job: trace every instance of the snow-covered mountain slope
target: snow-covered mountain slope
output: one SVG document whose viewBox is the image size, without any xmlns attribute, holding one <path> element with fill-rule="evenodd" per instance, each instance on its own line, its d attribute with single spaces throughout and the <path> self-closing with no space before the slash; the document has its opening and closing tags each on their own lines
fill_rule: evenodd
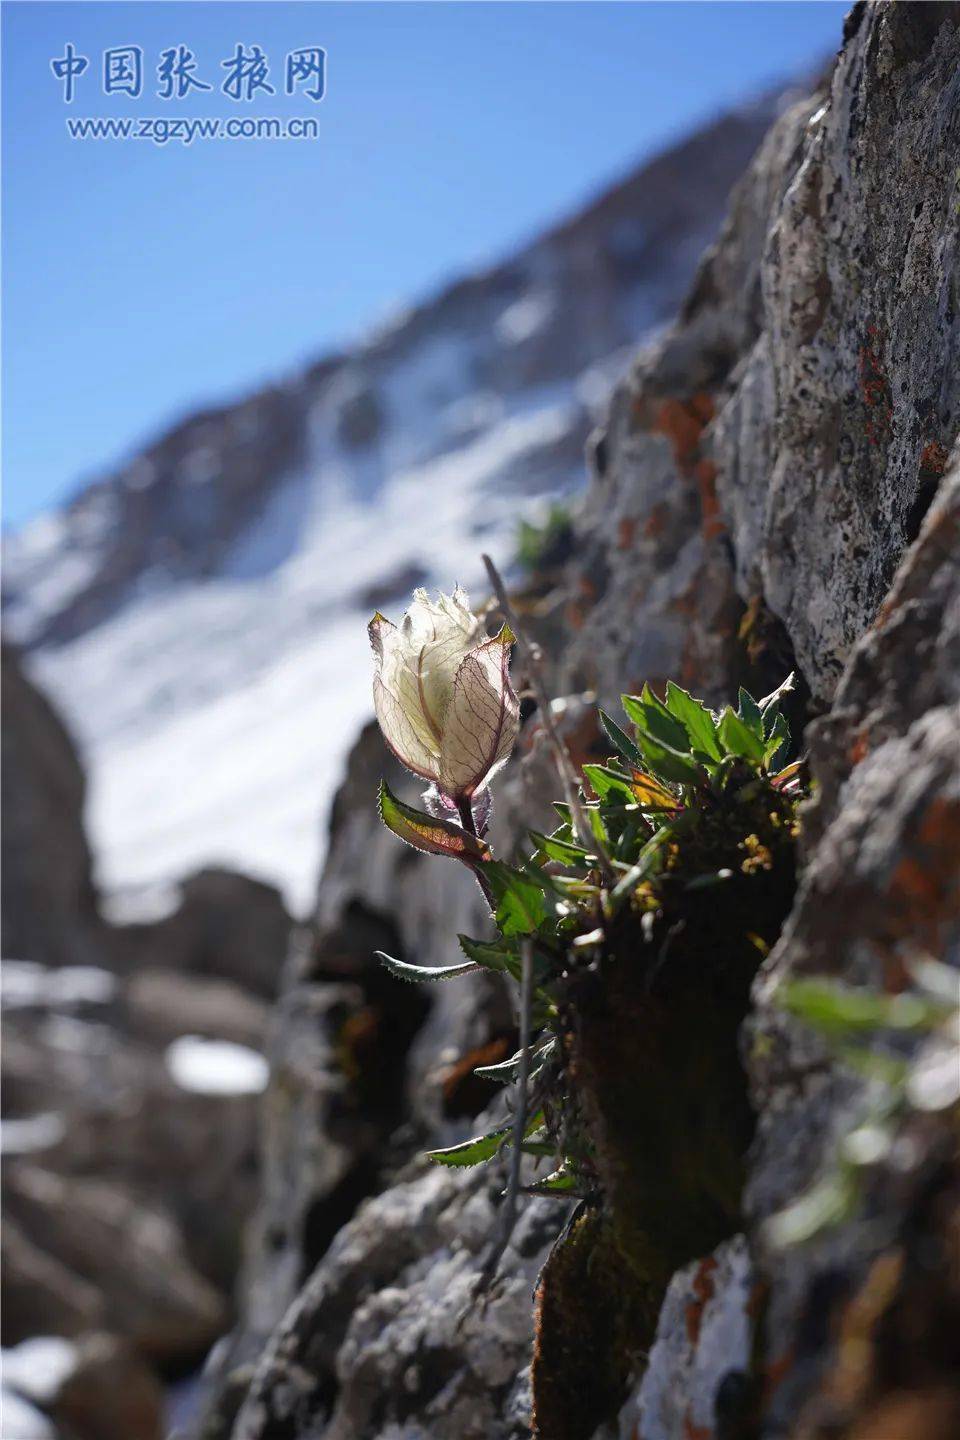
<svg viewBox="0 0 960 1440">
<path fill-rule="evenodd" d="M 414 584 L 478 583 L 480 549 L 509 560 L 519 518 L 581 485 L 583 442 L 631 347 L 670 318 L 721 218 L 727 193 L 762 136 L 777 102 L 770 100 L 723 118 L 645 166 L 573 218 L 489 272 L 464 279 L 347 351 L 237 405 L 193 416 L 59 511 L 40 518 L 4 546 L 7 632 L 27 650 L 30 673 L 58 704 L 79 740 L 90 776 L 90 822 L 100 882 L 108 892 L 170 880 L 203 863 L 226 863 L 281 884 L 298 911 L 311 900 L 322 845 L 323 817 L 357 726 L 370 710 L 370 677 L 364 625 L 374 607 L 399 609 Z"/>
</svg>

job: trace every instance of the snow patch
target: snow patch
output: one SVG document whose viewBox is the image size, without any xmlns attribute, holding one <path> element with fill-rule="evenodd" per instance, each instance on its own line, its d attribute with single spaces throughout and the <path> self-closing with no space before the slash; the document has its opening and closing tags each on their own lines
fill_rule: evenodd
<svg viewBox="0 0 960 1440">
<path fill-rule="evenodd" d="M 27 961 L 5 960 L 0 968 L 0 1003 L 4 1009 L 41 1008 L 69 1008 L 85 1004 L 108 1004 L 115 994 L 117 982 L 113 974 L 98 967 L 82 966 L 50 967 Z"/>
<path fill-rule="evenodd" d="M 3 1382 L 22 1396 L 41 1403 L 53 1401 L 60 1389 L 76 1368 L 77 1360 L 76 1346 L 69 1340 L 55 1336 L 37 1336 L 2 1351 Z M 5 1413 L 3 1432 L 11 1440 L 21 1440 L 20 1432 L 9 1427 L 9 1418 Z"/>
<path fill-rule="evenodd" d="M 33 1154 L 53 1148 L 65 1137 L 66 1129 L 64 1119 L 55 1112 L 46 1112 L 30 1117 L 0 1119 L 0 1154 L 7 1156 Z"/>
<path fill-rule="evenodd" d="M 210 1040 L 186 1034 L 170 1044 L 165 1053 L 165 1063 L 171 1078 L 181 1089 L 203 1095 L 241 1095 L 262 1093 L 269 1081 L 269 1064 L 262 1055 L 248 1047 L 231 1042 Z"/>
</svg>

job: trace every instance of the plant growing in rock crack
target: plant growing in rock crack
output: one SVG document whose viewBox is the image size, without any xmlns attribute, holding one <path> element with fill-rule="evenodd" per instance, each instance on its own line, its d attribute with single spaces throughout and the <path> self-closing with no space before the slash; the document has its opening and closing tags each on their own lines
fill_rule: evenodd
<svg viewBox="0 0 960 1440">
<path fill-rule="evenodd" d="M 788 855 L 788 891 L 793 893 L 792 857 L 802 762 L 786 763 L 791 738 L 780 704 L 793 676 L 759 702 L 741 689 L 738 705 L 716 713 L 672 682 L 661 699 L 649 688 L 622 698 L 628 728 L 597 712 L 612 751 L 608 764 L 585 765 L 577 780 L 562 745 L 557 760 L 566 799 L 555 804 L 560 823 L 550 836 L 531 830 L 532 852 L 511 865 L 494 857 L 486 840 L 490 779 L 508 758 L 518 731 L 518 705 L 508 674 L 509 650 L 516 636 L 508 626 L 487 639 L 460 589 L 433 602 L 420 590 L 399 628 L 377 614 L 369 626 L 376 662 L 375 705 L 386 743 L 408 769 L 430 782 L 421 812 L 402 803 L 382 783 L 379 812 L 386 826 L 415 849 L 456 859 L 473 870 L 489 902 L 497 932 L 492 940 L 458 936 L 464 961 L 435 969 L 380 956 L 393 973 L 406 980 L 438 982 L 486 968 L 527 986 L 521 1049 L 512 1059 L 476 1073 L 507 1084 L 522 1081 L 516 1120 L 458 1145 L 431 1152 L 431 1159 L 448 1166 L 468 1166 L 489 1160 L 510 1146 L 553 1161 L 551 1172 L 527 1187 L 530 1193 L 567 1198 L 592 1196 L 603 1183 L 595 1139 L 568 1080 L 570 1002 L 605 964 L 622 964 L 625 934 L 644 948 L 644 984 L 651 993 L 693 911 L 698 925 L 715 913 L 720 943 L 723 925 L 738 924 L 754 969 L 779 928 L 782 904 L 769 924 L 751 922 L 751 895 Z M 510 609 L 497 574 L 487 563 L 505 614 Z"/>
</svg>

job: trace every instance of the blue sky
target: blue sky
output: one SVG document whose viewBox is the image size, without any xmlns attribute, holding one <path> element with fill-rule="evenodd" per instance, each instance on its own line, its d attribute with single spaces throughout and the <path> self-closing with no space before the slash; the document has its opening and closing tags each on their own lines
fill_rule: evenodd
<svg viewBox="0 0 960 1440">
<path fill-rule="evenodd" d="M 3 6 L 3 450 L 5 523 L 14 526 L 107 469 L 197 405 L 223 400 L 291 372 L 459 272 L 487 264 L 621 175 L 639 159 L 735 100 L 816 65 L 838 47 L 845 4 L 831 3 L 401 3 L 49 3 L 9 0 Z M 153 142 L 70 140 L 66 116 L 232 116 L 316 116 L 320 135 L 313 140 Z M 221 92 L 221 64 L 240 44 L 263 48 L 277 94 L 235 104 Z M 154 94 L 159 51 L 178 44 L 189 46 L 211 91 L 163 102 Z M 328 51 L 327 94 L 321 103 L 283 93 L 286 52 L 314 44 Z M 102 50 L 129 44 L 144 49 L 143 96 L 101 93 Z M 69 107 L 50 65 L 69 42 L 90 61 Z"/>
</svg>

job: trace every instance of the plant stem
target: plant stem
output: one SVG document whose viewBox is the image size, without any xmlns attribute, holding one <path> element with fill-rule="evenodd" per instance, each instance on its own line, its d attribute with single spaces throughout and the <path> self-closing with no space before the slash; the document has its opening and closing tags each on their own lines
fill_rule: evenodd
<svg viewBox="0 0 960 1440">
<path fill-rule="evenodd" d="M 465 832 L 475 837 L 477 833 L 470 798 L 462 797 L 456 801 L 461 824 Z M 489 884 L 482 872 L 482 862 L 471 862 L 466 862 L 474 874 L 492 914 L 497 908 Z"/>
<path fill-rule="evenodd" d="M 533 945 L 530 936 L 525 936 L 521 944 L 521 987 L 518 1023 L 519 1031 L 520 1054 L 517 1085 L 517 1101 L 512 1130 L 512 1144 L 508 1182 L 500 1218 L 498 1237 L 482 1269 L 479 1288 L 481 1292 L 487 1289 L 495 1276 L 497 1268 L 511 1238 L 516 1222 L 523 1154 L 529 1107 L 530 1034 L 533 993 Z"/>
<path fill-rule="evenodd" d="M 482 559 L 497 597 L 500 610 L 516 637 L 519 650 L 527 666 L 528 678 L 537 700 L 539 714 L 546 734 L 553 751 L 565 800 L 570 809 L 581 844 L 589 851 L 597 855 L 600 868 L 609 884 L 616 879 L 612 861 L 602 841 L 593 833 L 578 794 L 579 779 L 565 743 L 557 728 L 552 712 L 552 704 L 542 676 L 539 651 L 527 635 L 511 604 L 501 577 L 491 558 L 483 553 Z"/>
</svg>

